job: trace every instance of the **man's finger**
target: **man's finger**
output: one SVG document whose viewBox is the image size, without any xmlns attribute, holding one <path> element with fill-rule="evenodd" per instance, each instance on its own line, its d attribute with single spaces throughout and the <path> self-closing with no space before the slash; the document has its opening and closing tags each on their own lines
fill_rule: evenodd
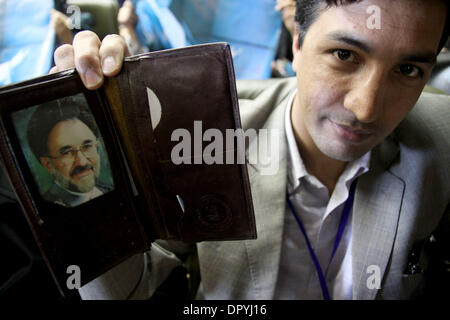
<svg viewBox="0 0 450 320">
<path fill-rule="evenodd" d="M 107 35 L 103 40 L 99 51 L 102 65 L 102 70 L 105 76 L 113 76 L 117 74 L 120 70 L 122 66 L 124 57 L 129 55 L 128 47 L 125 41 L 121 36 L 117 35 Z"/>
<path fill-rule="evenodd" d="M 74 56 L 73 49 L 72 45 L 65 44 L 57 48 L 54 53 L 54 57 L 55 65 L 59 71 L 70 69 L 75 67 L 74 60 Z"/>
<path fill-rule="evenodd" d="M 51 74 L 59 72 L 59 71 L 58 67 L 54 66 L 55 67 L 52 67 L 48 73 Z"/>
<path fill-rule="evenodd" d="M 101 44 L 100 40 L 96 34 L 90 31 L 82 31 L 77 33 L 73 41 L 74 55 L 74 64 L 85 86 L 89 89 L 97 89 L 103 84 L 103 74 L 101 68 L 99 49 Z"/>
</svg>

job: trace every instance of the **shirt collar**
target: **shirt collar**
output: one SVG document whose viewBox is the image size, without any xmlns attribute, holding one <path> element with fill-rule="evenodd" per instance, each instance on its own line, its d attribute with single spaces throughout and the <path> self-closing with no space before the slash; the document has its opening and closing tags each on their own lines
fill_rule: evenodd
<svg viewBox="0 0 450 320">
<path fill-rule="evenodd" d="M 308 174 L 305 167 L 302 159 L 299 152 L 295 137 L 293 130 L 291 119 L 291 113 L 293 102 L 297 92 L 296 88 L 292 93 L 287 102 L 287 106 L 285 114 L 285 128 L 288 147 L 288 151 L 289 155 L 287 159 L 288 163 L 288 180 L 290 185 L 294 190 L 298 187 L 300 183 L 300 179 Z"/>
<path fill-rule="evenodd" d="M 103 193 L 96 187 L 98 186 L 94 186 L 94 187 L 91 191 L 84 193 L 72 191 L 66 188 L 65 188 L 58 183 L 58 181 L 54 181 L 54 183 L 58 185 L 58 187 L 62 189 L 68 193 L 82 199 L 91 199 Z"/>
<path fill-rule="evenodd" d="M 288 155 L 288 180 L 290 192 L 294 192 L 300 185 L 303 178 L 307 177 L 313 184 L 321 184 L 318 179 L 308 173 L 300 154 L 293 130 L 291 119 L 291 113 L 293 102 L 297 92 L 296 88 L 292 93 L 287 102 L 288 103 L 285 114 L 285 131 L 287 140 L 289 157 Z M 356 178 L 369 171 L 371 150 L 361 157 L 349 163 L 339 179 L 338 183 L 344 182 L 347 187 L 349 187 L 352 181 Z"/>
</svg>

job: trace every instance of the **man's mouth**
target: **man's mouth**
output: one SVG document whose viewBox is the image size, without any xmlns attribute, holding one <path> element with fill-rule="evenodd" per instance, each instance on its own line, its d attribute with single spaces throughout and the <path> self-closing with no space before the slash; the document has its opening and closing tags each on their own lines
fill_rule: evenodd
<svg viewBox="0 0 450 320">
<path fill-rule="evenodd" d="M 331 120 L 329 120 L 330 123 L 333 128 L 338 135 L 340 137 L 346 140 L 357 143 L 362 141 L 370 137 L 373 133 L 373 131 L 356 127 L 350 125 L 338 123 Z"/>
<path fill-rule="evenodd" d="M 73 170 L 70 175 L 72 178 L 79 179 L 84 177 L 92 173 L 93 171 L 93 166 L 89 165 L 85 166 L 82 166 L 84 167 L 79 166 L 73 169 Z"/>
</svg>

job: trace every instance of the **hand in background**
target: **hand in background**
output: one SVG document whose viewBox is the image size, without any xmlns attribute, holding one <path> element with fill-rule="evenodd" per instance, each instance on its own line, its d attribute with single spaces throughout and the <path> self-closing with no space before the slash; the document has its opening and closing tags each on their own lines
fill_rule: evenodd
<svg viewBox="0 0 450 320">
<path fill-rule="evenodd" d="M 295 0 L 277 0 L 277 2 L 275 8 L 277 11 L 281 11 L 282 15 L 282 18 L 283 22 L 288 30 L 292 36 L 294 35 L 295 27 L 295 18 L 296 4 Z"/>
<path fill-rule="evenodd" d="M 138 20 L 138 17 L 135 12 L 135 9 L 132 2 L 128 0 L 126 0 L 123 4 L 118 13 L 119 34 L 124 38 L 132 55 L 142 53 L 148 51 L 140 42 L 136 34 L 135 30 L 135 26 Z"/>
<path fill-rule="evenodd" d="M 123 3 L 123 4 L 118 13 L 118 21 L 119 25 L 134 29 L 134 27 L 136 24 L 138 20 L 138 18 L 135 12 L 134 7 L 131 1 L 127 0 Z"/>
<path fill-rule="evenodd" d="M 70 18 L 60 12 L 56 10 L 52 9 L 50 16 L 50 26 L 54 29 L 57 36 L 61 44 L 71 44 L 73 40 L 73 34 L 70 28 L 71 24 Z"/>
</svg>

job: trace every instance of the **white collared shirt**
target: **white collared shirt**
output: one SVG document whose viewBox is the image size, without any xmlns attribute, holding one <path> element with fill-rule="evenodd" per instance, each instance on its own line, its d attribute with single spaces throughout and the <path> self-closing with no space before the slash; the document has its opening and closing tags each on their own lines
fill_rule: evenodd
<svg viewBox="0 0 450 320">
<path fill-rule="evenodd" d="M 91 191 L 84 193 L 75 192 L 67 189 L 63 187 L 56 181 L 54 181 L 61 189 L 74 196 L 69 206 L 74 207 L 78 205 L 82 204 L 100 196 L 104 194 L 102 191 L 95 186 L 94 187 Z M 66 205 L 68 204 L 61 203 L 61 205 L 67 206 Z"/>
<path fill-rule="evenodd" d="M 294 207 L 303 224 L 316 256 L 324 273 L 327 267 L 333 249 L 335 238 L 344 206 L 349 194 L 350 186 L 353 180 L 365 173 L 369 170 L 370 152 L 358 159 L 348 164 L 345 170 L 339 178 L 331 197 L 328 190 L 318 179 L 307 172 L 298 149 L 290 117 L 292 105 L 296 92 L 293 92 L 288 102 L 285 119 L 286 134 L 289 153 L 287 166 L 288 174 L 288 193 Z M 316 269 L 307 247 L 305 239 L 289 207 L 286 205 L 280 265 L 274 299 L 324 299 Z M 343 236 L 327 273 L 326 280 L 331 299 L 352 299 L 351 213 L 350 215 Z"/>
</svg>

